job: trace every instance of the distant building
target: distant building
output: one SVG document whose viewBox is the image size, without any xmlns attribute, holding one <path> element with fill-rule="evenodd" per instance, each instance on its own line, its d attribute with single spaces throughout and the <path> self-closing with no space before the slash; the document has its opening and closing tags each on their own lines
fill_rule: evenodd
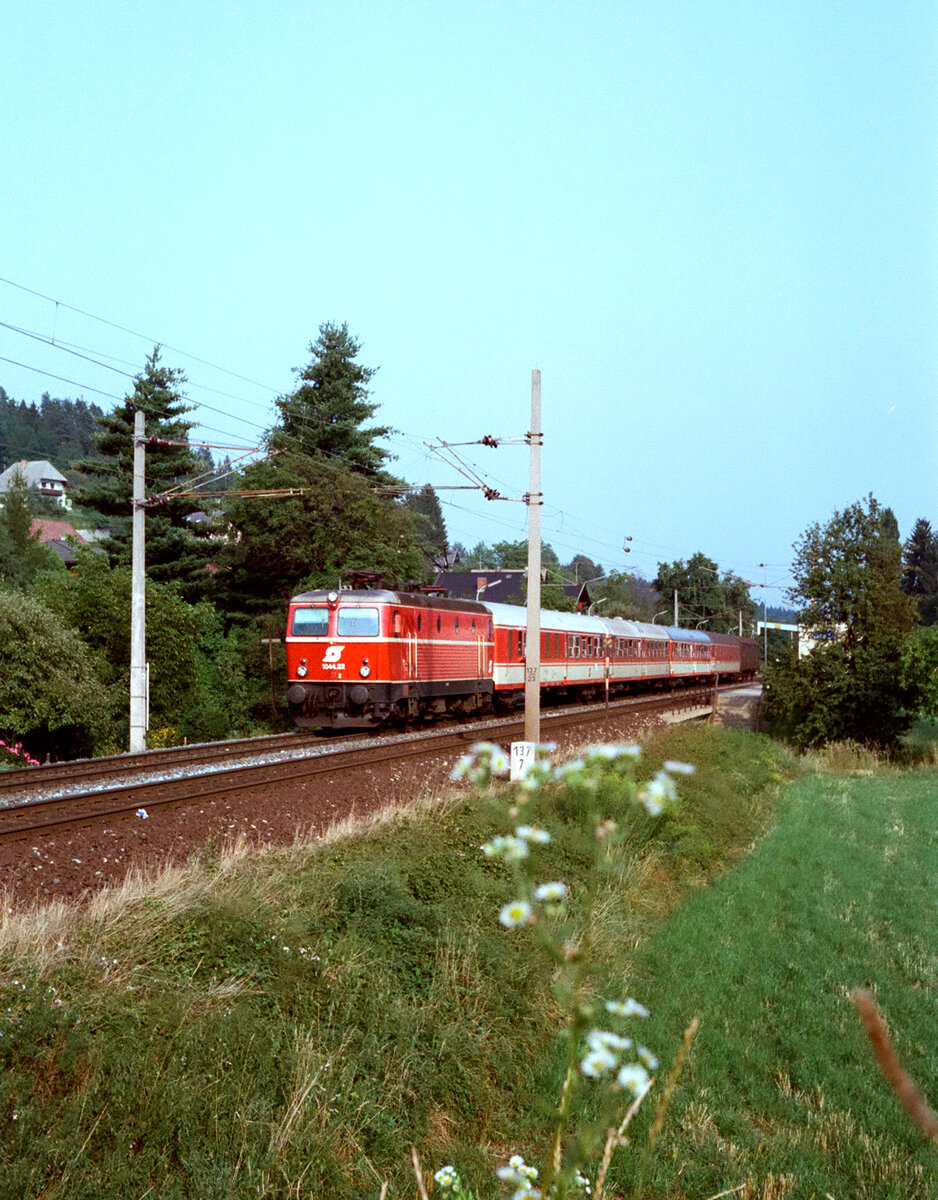
<svg viewBox="0 0 938 1200">
<path fill-rule="evenodd" d="M 36 489 L 41 496 L 51 499 L 67 510 L 72 506 L 66 494 L 69 484 L 65 476 L 47 460 L 29 461 L 23 460 L 0 473 L 0 499 L 7 492 L 17 472 L 21 475 L 29 487 Z"/>
<path fill-rule="evenodd" d="M 69 568 L 77 561 L 77 546 L 86 545 L 86 541 L 68 522 L 45 518 L 34 518 L 31 527 L 31 535 L 41 543 L 50 547 Z"/>
</svg>

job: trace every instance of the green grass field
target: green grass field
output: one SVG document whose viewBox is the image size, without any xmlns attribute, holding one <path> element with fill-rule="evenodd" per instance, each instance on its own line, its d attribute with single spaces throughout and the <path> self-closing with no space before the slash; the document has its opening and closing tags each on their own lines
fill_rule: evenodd
<svg viewBox="0 0 938 1200">
<path fill-rule="evenodd" d="M 938 1191 L 938 1153 L 909 1123 L 875 1067 L 849 995 L 859 985 L 875 994 L 902 1060 L 925 1091 L 938 1100 L 938 942 L 935 882 L 938 863 L 938 775 L 933 769 L 846 778 L 830 775 L 802 778 L 791 786 L 773 830 L 734 871 L 685 902 L 636 956 L 636 983 L 653 1009 L 653 1034 L 663 1046 L 693 1014 L 702 1020 L 691 1062 L 680 1083 L 647 1195 L 706 1196 L 746 1183 L 743 1196 L 925 1198 Z"/>
<path fill-rule="evenodd" d="M 101 898 L 82 914 L 62 908 L 0 916 L 0 1111 L 3 1121 L 0 1197 L 64 1200 L 278 1197 L 413 1197 L 410 1148 L 416 1146 L 427 1171 L 454 1162 L 478 1200 L 506 1194 L 491 1169 L 517 1150 L 533 1162 L 543 1155 L 563 1069 L 552 971 L 525 930 L 505 930 L 497 918 L 513 887 L 503 865 L 480 854 L 481 844 L 511 826 L 506 790 L 431 798 L 325 840 L 256 856 L 210 850 L 187 868 Z M 667 1061 L 692 1015 L 702 1024 L 640 1193 L 644 1197 L 704 1197 L 732 1187 L 745 1198 L 933 1195 L 936 1152 L 920 1142 L 878 1077 L 846 994 L 861 984 L 877 993 L 908 1067 L 936 1094 L 934 902 L 929 890 L 938 789 L 935 771 L 880 772 L 868 778 L 810 774 L 766 738 L 704 726 L 672 731 L 648 744 L 642 778 L 670 757 L 697 763 L 697 774 L 681 782 L 681 809 L 656 820 L 624 810 L 612 813 L 629 832 L 603 878 L 592 936 L 599 983 L 611 980 L 654 1010 L 642 1038 Z M 543 878 L 566 880 L 574 898 L 587 892 L 592 840 L 573 796 L 555 788 L 537 815 L 554 837 L 543 850 Z M 633 1125 L 635 1148 L 617 1152 L 606 1197 L 630 1195 L 649 1109 Z"/>
</svg>

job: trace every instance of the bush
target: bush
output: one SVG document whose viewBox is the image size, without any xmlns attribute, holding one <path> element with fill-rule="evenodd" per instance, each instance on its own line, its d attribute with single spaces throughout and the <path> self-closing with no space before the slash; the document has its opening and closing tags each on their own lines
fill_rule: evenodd
<svg viewBox="0 0 938 1200">
<path fill-rule="evenodd" d="M 106 669 L 99 657 L 45 605 L 25 595 L 0 590 L 0 730 L 22 741 L 35 757 L 76 757 L 108 749 L 113 739 L 112 694 L 102 677 Z"/>
</svg>

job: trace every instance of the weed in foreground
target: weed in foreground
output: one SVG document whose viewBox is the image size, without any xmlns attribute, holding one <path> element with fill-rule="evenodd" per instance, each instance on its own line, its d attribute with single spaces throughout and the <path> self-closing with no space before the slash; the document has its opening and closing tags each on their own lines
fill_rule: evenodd
<svg viewBox="0 0 938 1200">
<path fill-rule="evenodd" d="M 554 997 L 564 1014 L 565 1065 L 561 1093 L 551 1116 L 551 1144 L 537 1166 L 516 1153 L 495 1170 L 496 1177 L 510 1188 L 513 1200 L 557 1200 L 586 1195 L 601 1200 L 613 1152 L 626 1143 L 626 1130 L 653 1085 L 659 1059 L 636 1038 L 636 1023 L 648 1018 L 648 1009 L 632 996 L 598 999 L 606 981 L 592 956 L 594 926 L 605 880 L 617 870 L 617 852 L 641 810 L 654 820 L 677 805 L 676 775 L 692 775 L 694 766 L 670 760 L 652 778 L 639 786 L 634 775 L 641 748 L 629 744 L 597 746 L 554 769 L 549 761 L 553 746 L 539 746 L 532 766 L 514 790 L 508 812 L 515 822 L 513 833 L 498 835 L 481 847 L 485 856 L 506 864 L 512 875 L 513 897 L 499 909 L 499 922 L 510 932 L 531 937 L 552 972 Z M 564 880 L 539 880 L 538 849 L 551 843 L 552 835 L 539 818 L 541 809 L 565 815 L 581 824 L 590 857 L 582 896 L 573 896 Z M 508 772 L 508 761 L 499 747 L 480 742 L 457 765 L 452 775 L 482 790 Z M 661 1097 L 643 1151 L 633 1195 L 639 1194 L 645 1161 L 651 1153 L 697 1024 L 690 1025 Z M 432 1177 L 440 1193 L 455 1200 L 473 1200 L 452 1164 L 439 1168 Z M 428 1196 L 415 1150 L 414 1167 L 421 1197 Z"/>
</svg>

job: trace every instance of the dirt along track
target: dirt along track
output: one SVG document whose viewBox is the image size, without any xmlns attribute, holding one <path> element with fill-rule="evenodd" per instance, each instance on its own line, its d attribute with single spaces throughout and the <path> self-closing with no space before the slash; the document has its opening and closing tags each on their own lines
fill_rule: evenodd
<svg viewBox="0 0 938 1200">
<path fill-rule="evenodd" d="M 334 770 L 299 773 L 290 778 L 275 778 L 256 767 L 250 784 L 230 778 L 219 779 L 213 790 L 198 797 L 201 775 L 182 780 L 182 794 L 170 802 L 136 803 L 136 796 L 110 806 L 120 810 L 98 816 L 87 807 L 80 809 L 86 819 L 18 833 L 14 839 L 0 842 L 0 878 L 10 906 L 76 899 L 121 883 L 129 870 L 181 863 L 196 854 L 211 859 L 226 845 L 240 839 L 254 845 L 290 845 L 299 832 L 317 835 L 351 815 L 364 816 L 391 803 L 404 803 L 445 783 L 456 758 L 473 742 L 488 737 L 505 745 L 524 736 L 520 716 L 490 722 L 444 736 L 413 737 L 404 757 L 390 743 L 377 758 L 359 754 L 340 756 L 343 765 Z M 563 710 L 542 716 L 542 739 L 556 741 L 561 751 L 589 740 L 638 739 L 642 727 L 662 718 L 662 704 L 674 703 L 674 694 L 652 698 L 652 703 L 596 705 L 587 710 Z M 686 715 L 705 715 L 708 696 L 683 694 Z"/>
</svg>

